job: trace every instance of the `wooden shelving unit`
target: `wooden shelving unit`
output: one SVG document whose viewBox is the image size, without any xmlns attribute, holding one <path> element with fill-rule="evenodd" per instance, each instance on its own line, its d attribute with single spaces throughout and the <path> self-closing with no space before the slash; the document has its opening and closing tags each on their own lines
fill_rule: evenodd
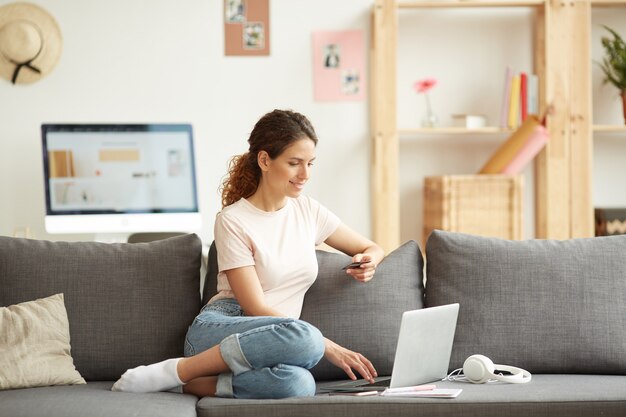
<svg viewBox="0 0 626 417">
<path fill-rule="evenodd" d="M 376 0 L 372 12 L 371 73 L 371 126 L 373 134 L 372 182 L 372 222 L 374 239 L 389 252 L 400 244 L 400 206 L 398 186 L 399 152 L 399 136 L 440 134 L 455 135 L 477 134 L 492 135 L 507 132 L 497 128 L 472 129 L 452 128 L 426 129 L 398 129 L 396 116 L 397 106 L 396 87 L 398 20 L 398 10 L 406 9 L 463 8 L 511 8 L 528 7 L 535 9 L 534 38 L 534 72 L 540 76 L 540 111 L 546 108 L 548 102 L 557 109 L 547 122 L 551 138 L 546 148 L 535 160 L 535 237 L 560 239 L 593 236 L 593 209 L 591 193 L 592 128 L 591 121 L 591 69 L 589 44 L 591 3 L 587 0 L 477 1 L 473 0 L 430 2 L 399 2 L 395 0 Z M 623 1 L 606 0 L 592 3 L 596 5 L 621 5 Z"/>
</svg>

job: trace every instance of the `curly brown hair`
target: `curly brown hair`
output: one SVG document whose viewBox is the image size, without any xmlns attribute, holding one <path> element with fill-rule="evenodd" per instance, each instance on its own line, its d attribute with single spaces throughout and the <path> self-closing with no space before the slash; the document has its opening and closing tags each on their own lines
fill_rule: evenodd
<svg viewBox="0 0 626 417">
<path fill-rule="evenodd" d="M 234 157 L 230 161 L 228 171 L 220 188 L 223 208 L 228 206 L 243 198 L 250 197 L 257 190 L 261 176 L 261 170 L 257 161 L 258 153 L 265 150 L 271 159 L 275 159 L 289 146 L 294 142 L 307 137 L 317 145 L 318 140 L 314 129 L 310 121 L 302 114 L 289 110 L 275 110 L 263 115 L 255 125 L 248 140 L 249 146 L 248 152 Z"/>
</svg>

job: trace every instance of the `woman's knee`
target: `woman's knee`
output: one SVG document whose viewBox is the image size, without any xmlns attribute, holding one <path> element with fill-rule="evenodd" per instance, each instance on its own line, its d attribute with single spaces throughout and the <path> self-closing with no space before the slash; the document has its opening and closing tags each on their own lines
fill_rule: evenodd
<svg viewBox="0 0 626 417">
<path fill-rule="evenodd" d="M 295 320 L 291 327 L 297 334 L 294 340 L 296 340 L 295 346 L 301 354 L 311 360 L 311 367 L 315 365 L 323 356 L 325 349 L 324 339 L 320 331 L 314 326 L 302 320 Z"/>
<path fill-rule="evenodd" d="M 276 398 L 303 397 L 314 396 L 316 391 L 316 386 L 314 378 L 310 372 L 306 369 L 298 367 L 285 365 L 277 365 L 274 369 L 276 373 L 279 368 L 283 373 L 287 372 L 289 376 L 281 378 L 280 383 L 276 384 Z"/>
<path fill-rule="evenodd" d="M 294 319 L 283 319 L 272 324 L 248 331 L 239 335 L 238 339 L 240 356 L 244 357 L 247 363 L 252 369 L 270 368 L 278 364 L 288 364 L 309 369 L 316 365 L 323 356 L 325 348 L 323 337 L 318 329 L 306 322 Z M 222 349 L 222 354 L 226 353 Z"/>
</svg>

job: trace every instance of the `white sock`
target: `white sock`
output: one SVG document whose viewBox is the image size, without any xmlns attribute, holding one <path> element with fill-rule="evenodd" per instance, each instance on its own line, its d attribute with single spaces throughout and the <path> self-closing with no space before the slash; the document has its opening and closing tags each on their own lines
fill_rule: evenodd
<svg viewBox="0 0 626 417">
<path fill-rule="evenodd" d="M 146 366 L 141 366 L 127 370 L 113 386 L 111 391 L 120 391 L 138 393 L 156 392 L 165 391 L 184 385 L 178 376 L 177 369 L 178 361 L 182 358 L 170 359 L 157 363 Z"/>
</svg>

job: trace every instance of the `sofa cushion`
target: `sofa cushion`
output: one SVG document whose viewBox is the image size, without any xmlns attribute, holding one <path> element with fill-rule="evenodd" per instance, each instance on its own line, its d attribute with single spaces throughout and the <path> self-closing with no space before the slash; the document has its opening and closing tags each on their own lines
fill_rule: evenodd
<svg viewBox="0 0 626 417">
<path fill-rule="evenodd" d="M 515 365 L 536 373 L 579 373 L 626 374 L 626 261 L 626 236 L 619 236 L 558 241 L 548 240 L 510 241 L 435 230 L 428 240 L 426 250 L 427 265 L 426 304 L 432 306 L 458 302 L 460 309 L 450 368 L 461 367 L 463 362 L 469 355 L 479 353 L 490 357 L 495 363 Z"/>
<path fill-rule="evenodd" d="M 574 375 L 535 375 L 531 383 L 522 385 L 512 384 L 482 384 L 438 382 L 437 388 L 460 388 L 464 390 L 456 399 L 418 398 L 371 396 L 364 397 L 336 395 L 330 396 L 326 394 L 313 397 L 292 398 L 277 400 L 245 400 L 205 397 L 199 401 L 197 407 L 198 417 L 256 417 L 260 416 L 285 417 L 297 416 L 334 417 L 373 417 L 388 416 L 421 417 L 448 417 L 452 416 L 475 417 L 577 417 L 588 416 L 623 417 L 626 406 L 626 376 Z"/>
<path fill-rule="evenodd" d="M 0 389 L 9 389 L 56 385 L 77 384 L 85 384 L 84 380 L 76 370 L 70 352 L 70 342 L 69 325 L 66 311 L 63 300 L 63 294 L 56 294 L 49 297 L 0 308 L 0 378 Z"/>
<path fill-rule="evenodd" d="M 206 272 L 202 294 L 202 305 L 205 305 L 213 296 L 217 294 L 217 277 L 218 273 L 217 256 L 217 251 L 216 247 L 215 242 L 212 242 L 209 249 L 207 261 Z"/>
<path fill-rule="evenodd" d="M 421 252 L 415 241 L 409 241 L 389 254 L 377 267 L 374 279 L 366 283 L 356 282 L 341 269 L 351 262 L 351 258 L 344 254 L 317 250 L 318 274 L 316 281 L 306 293 L 300 318 L 318 327 L 325 336 L 346 348 L 362 353 L 373 363 L 379 375 L 390 375 L 392 370 L 401 317 L 404 311 L 423 308 L 423 260 Z M 205 282 L 203 300 L 207 301 L 216 293 L 217 283 L 217 254 L 214 243 L 210 249 Z M 324 359 L 311 370 L 316 380 L 323 380 L 347 378 L 345 373 Z"/>
<path fill-rule="evenodd" d="M 85 385 L 61 386 L 4 391 L 0 391 L 0 416 L 15 417 L 186 417 L 196 417 L 197 396 L 166 392 L 141 394 L 117 392 L 111 392 L 112 382 L 90 382 Z"/>
<path fill-rule="evenodd" d="M 389 254 L 377 267 L 374 279 L 366 283 L 360 283 L 346 274 L 341 268 L 351 262 L 351 258 L 343 254 L 317 251 L 317 257 L 319 266 L 318 277 L 305 296 L 301 319 L 315 325 L 326 337 L 342 346 L 365 355 L 374 365 L 379 375 L 391 375 L 402 313 L 405 311 L 423 308 L 423 260 L 420 249 L 415 241 L 409 241 Z M 323 380 L 347 378 L 345 372 L 324 359 L 311 370 L 316 380 Z"/>
<path fill-rule="evenodd" d="M 128 368 L 182 355 L 186 329 L 200 309 L 199 276 L 201 257 L 201 243 L 197 235 L 187 235 L 154 242 L 133 244 L 123 243 L 111 244 L 92 242 L 56 242 L 4 237 L 0 238 L 0 306 L 6 306 L 63 292 L 70 328 L 72 354 L 76 368 L 86 380 L 115 380 Z"/>
</svg>

